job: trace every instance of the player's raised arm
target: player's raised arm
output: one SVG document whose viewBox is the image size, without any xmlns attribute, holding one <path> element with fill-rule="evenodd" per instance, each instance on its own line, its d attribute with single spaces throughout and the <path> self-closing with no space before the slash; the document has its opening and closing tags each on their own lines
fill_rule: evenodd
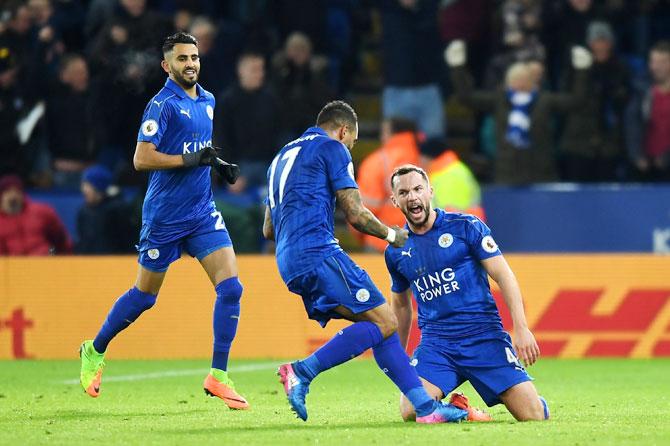
<svg viewBox="0 0 670 446">
<path fill-rule="evenodd" d="M 272 222 L 270 207 L 266 206 L 263 227 L 263 233 L 264 237 L 268 240 L 274 240 L 274 230 Z"/>
<path fill-rule="evenodd" d="M 528 327 L 523 306 L 523 302 L 519 285 L 514 274 L 505 259 L 502 255 L 498 255 L 481 261 L 482 265 L 489 275 L 499 286 L 504 299 L 512 317 L 514 328 L 514 347 L 520 358 L 527 366 L 535 363 L 538 358 L 540 353 L 538 345 L 532 333 Z"/>
<path fill-rule="evenodd" d="M 392 246 L 399 247 L 403 247 L 408 237 L 408 232 L 406 229 L 397 227 L 392 228 L 387 226 L 378 220 L 371 211 L 364 206 L 361 199 L 360 191 L 355 188 L 345 188 L 337 191 L 336 196 L 338 207 L 342 209 L 348 222 L 359 231 L 388 241 Z"/>
</svg>

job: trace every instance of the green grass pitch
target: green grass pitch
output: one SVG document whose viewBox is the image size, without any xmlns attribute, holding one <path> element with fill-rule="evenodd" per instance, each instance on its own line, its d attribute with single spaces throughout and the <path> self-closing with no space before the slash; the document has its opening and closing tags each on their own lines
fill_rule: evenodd
<svg viewBox="0 0 670 446">
<path fill-rule="evenodd" d="M 541 394 L 549 401 L 553 418 L 547 422 L 516 423 L 501 405 L 489 409 L 496 422 L 483 424 L 419 425 L 400 421 L 397 408 L 398 392 L 370 360 L 362 358 L 327 372 L 313 382 L 308 399 L 309 420 L 305 423 L 293 417 L 274 373 L 279 361 L 233 361 L 230 374 L 253 407 L 248 411 L 230 411 L 219 400 L 206 397 L 201 387 L 208 361 L 109 361 L 104 375 L 101 396 L 96 399 L 89 398 L 74 381 L 78 376 L 79 361 L 0 361 L 0 445 L 55 444 L 71 445 L 150 444 L 164 445 L 205 444 L 245 446 L 258 444 L 379 445 L 545 445 L 670 445 L 670 360 L 543 360 L 531 369 Z M 484 405 L 468 384 L 461 387 L 476 405 Z"/>
</svg>

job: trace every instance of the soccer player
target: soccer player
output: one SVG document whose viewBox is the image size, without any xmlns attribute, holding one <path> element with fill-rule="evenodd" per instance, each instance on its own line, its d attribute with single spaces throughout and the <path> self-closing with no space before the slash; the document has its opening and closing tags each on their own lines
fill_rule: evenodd
<svg viewBox="0 0 670 446">
<path fill-rule="evenodd" d="M 534 364 L 540 355 L 539 348 L 526 322 L 520 290 L 515 277 L 491 235 L 490 229 L 476 217 L 467 214 L 451 213 L 431 208 L 432 190 L 425 171 L 413 165 L 405 165 L 396 169 L 391 176 L 392 201 L 405 215 L 409 232 L 408 242 L 402 247 L 388 246 L 385 253 L 385 260 L 392 279 L 392 294 L 391 305 L 398 319 L 401 344 L 406 347 L 412 318 L 411 293 L 417 302 L 421 340 L 412 361 L 428 393 L 440 400 L 465 381 L 470 382 L 489 407 L 503 402 L 516 420 L 541 420 L 549 418 L 549 409 L 545 400 L 539 396 L 516 352 L 526 366 Z M 500 287 L 514 323 L 514 344 L 503 329 L 500 317 L 489 287 L 488 276 L 492 277 Z M 412 419 L 416 413 L 406 398 L 401 398 L 401 414 L 404 419 Z"/>
<path fill-rule="evenodd" d="M 135 285 L 116 301 L 95 339 L 86 341 L 81 346 L 81 385 L 92 398 L 99 395 L 104 354 L 110 341 L 155 303 L 169 265 L 180 257 L 183 250 L 199 260 L 216 290 L 213 318 L 214 342 L 211 369 L 204 382 L 204 390 L 208 395 L 219 397 L 232 409 L 246 409 L 250 405 L 236 391 L 227 373 L 229 351 L 237 329 L 243 288 L 238 278 L 237 265 L 232 243 L 221 215 L 215 207 L 211 190 L 210 165 L 230 183 L 234 183 L 238 172 L 237 166 L 228 164 L 218 159 L 216 150 L 211 147 L 212 129 L 215 101 L 214 96 L 197 83 L 200 67 L 197 40 L 187 33 L 179 32 L 164 40 L 162 68 L 169 75 L 165 85 L 149 102 L 143 116 L 134 157 L 135 169 L 150 171 L 149 184 L 143 207 L 143 221 L 138 248 L 139 254 L 139 271 Z"/>
<path fill-rule="evenodd" d="M 308 128 L 301 137 L 285 145 L 276 156 L 268 170 L 269 189 L 263 232 L 266 238 L 277 240 L 276 256 L 279 272 L 290 291 L 301 296 L 309 318 L 318 321 L 323 327 L 332 318 L 344 318 L 353 322 L 313 354 L 303 360 L 281 365 L 278 372 L 292 409 L 302 421 L 308 417 L 305 400 L 311 381 L 320 373 L 347 361 L 372 348 L 378 365 L 400 389 L 414 407 L 417 423 L 435 423 L 467 419 L 468 411 L 435 401 L 424 389 L 399 340 L 396 319 L 391 308 L 366 273 L 345 254 L 334 237 L 333 216 L 336 202 L 350 224 L 360 231 L 380 238 L 399 248 L 405 244 L 408 233 L 406 229 L 390 228 L 380 222 L 361 202 L 361 197 L 355 181 L 350 151 L 357 139 L 358 131 L 357 116 L 349 105 L 341 101 L 334 101 L 325 105 L 318 115 L 315 127 Z"/>
</svg>

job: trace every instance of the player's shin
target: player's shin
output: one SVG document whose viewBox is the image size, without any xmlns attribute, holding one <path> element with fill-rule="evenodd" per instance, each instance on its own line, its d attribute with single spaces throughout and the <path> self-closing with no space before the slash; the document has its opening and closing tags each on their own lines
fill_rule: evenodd
<svg viewBox="0 0 670 446">
<path fill-rule="evenodd" d="M 134 287 L 125 293 L 115 302 L 99 332 L 93 342 L 93 346 L 98 353 L 104 353 L 110 341 L 120 332 L 126 328 L 140 316 L 145 311 L 153 306 L 157 300 L 157 295 L 145 293 Z"/>
<path fill-rule="evenodd" d="M 217 294 L 213 315 L 213 323 L 214 341 L 212 361 L 212 369 L 226 371 L 227 369 L 229 352 L 233 341 L 235 337 L 240 314 L 240 301 L 242 294 L 243 288 L 237 277 L 231 277 L 221 282 L 215 287 Z"/>
<path fill-rule="evenodd" d="M 378 365 L 396 385 L 412 404 L 414 406 L 417 416 L 421 417 L 429 414 L 434 411 L 437 403 L 424 389 L 414 367 L 411 366 L 407 355 L 400 343 L 398 334 L 396 333 L 377 345 L 373 347 L 373 354 Z"/>
<path fill-rule="evenodd" d="M 368 349 L 379 343 L 383 339 L 382 334 L 378 326 L 372 322 L 362 321 L 353 324 L 340 331 L 327 343 L 320 348 L 311 356 L 302 361 L 298 361 L 292 365 L 297 375 L 308 383 L 317 375 L 322 372 L 345 362 L 359 355 Z"/>
</svg>

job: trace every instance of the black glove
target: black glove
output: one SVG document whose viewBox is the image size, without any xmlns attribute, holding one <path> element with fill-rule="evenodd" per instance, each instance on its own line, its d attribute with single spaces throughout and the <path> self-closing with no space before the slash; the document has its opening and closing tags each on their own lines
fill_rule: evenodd
<svg viewBox="0 0 670 446">
<path fill-rule="evenodd" d="M 184 165 L 184 167 L 209 166 L 214 166 L 214 161 L 217 157 L 217 153 L 214 148 L 209 146 L 194 152 L 182 154 Z"/>
<path fill-rule="evenodd" d="M 214 158 L 212 166 L 220 176 L 224 178 L 229 184 L 234 184 L 238 178 L 240 174 L 240 167 L 236 164 L 231 164 L 226 162 L 222 160 L 217 157 Z"/>
</svg>

